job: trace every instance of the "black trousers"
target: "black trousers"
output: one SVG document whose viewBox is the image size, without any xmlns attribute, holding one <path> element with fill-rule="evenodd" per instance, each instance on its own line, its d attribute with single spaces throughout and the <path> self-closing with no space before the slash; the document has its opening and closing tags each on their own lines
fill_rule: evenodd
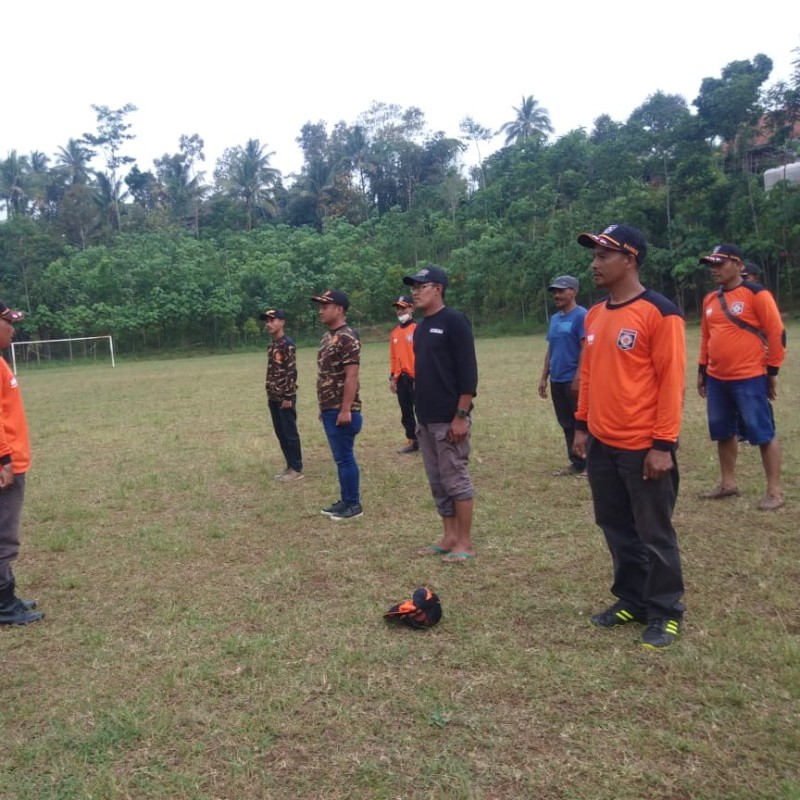
<svg viewBox="0 0 800 800">
<path fill-rule="evenodd" d="M 643 480 L 643 462 L 648 450 L 625 450 L 611 447 L 590 436 L 588 446 L 588 476 L 592 491 L 596 522 L 603 531 L 612 557 L 614 578 L 611 590 L 633 613 L 651 618 L 660 617 L 681 618 L 686 608 L 681 601 L 684 591 L 681 563 L 676 533 L 671 521 L 679 485 L 677 465 L 673 455 L 674 469 L 658 480 Z"/>
<path fill-rule="evenodd" d="M 575 469 L 582 472 L 586 466 L 586 460 L 575 455 L 572 451 L 575 429 L 575 412 L 577 408 L 577 399 L 572 391 L 572 382 L 550 382 L 552 400 L 558 422 L 564 433 L 568 459 Z"/>
<path fill-rule="evenodd" d="M 300 438 L 297 428 L 296 398 L 292 396 L 292 408 L 285 409 L 281 408 L 281 401 L 268 399 L 268 404 L 274 430 L 288 467 L 298 472 L 302 472 L 303 466 Z"/>
<path fill-rule="evenodd" d="M 398 402 L 401 410 L 401 420 L 407 439 L 412 440 L 416 440 L 416 423 L 414 401 L 414 379 L 410 377 L 407 373 L 401 373 L 395 384 Z"/>
</svg>

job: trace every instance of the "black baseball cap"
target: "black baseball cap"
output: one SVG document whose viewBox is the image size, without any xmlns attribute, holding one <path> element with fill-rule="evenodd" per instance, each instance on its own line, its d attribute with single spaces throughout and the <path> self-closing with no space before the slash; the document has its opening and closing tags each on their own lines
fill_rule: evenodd
<svg viewBox="0 0 800 800">
<path fill-rule="evenodd" d="M 24 312 L 10 309 L 4 302 L 0 301 L 0 318 L 12 323 L 24 320 L 25 316 Z"/>
<path fill-rule="evenodd" d="M 577 279 L 572 276 L 566 275 L 555 278 L 548 287 L 549 291 L 560 289 L 573 289 L 577 292 L 579 288 L 579 283 Z"/>
<path fill-rule="evenodd" d="M 752 276 L 756 277 L 760 276 L 762 271 L 760 267 L 753 262 L 749 261 L 745 261 L 741 273 L 744 276 Z"/>
<path fill-rule="evenodd" d="M 318 296 L 312 296 L 311 301 L 316 303 L 325 304 L 333 304 L 341 306 L 346 311 L 349 307 L 349 298 L 345 293 L 339 290 L 331 289 Z"/>
<path fill-rule="evenodd" d="M 581 233 L 577 240 L 582 247 L 592 248 L 597 246 L 634 255 L 639 265 L 644 261 L 647 251 L 647 245 L 645 237 L 642 231 L 634 227 L 621 224 L 612 224 L 606 228 L 599 234 Z"/>
<path fill-rule="evenodd" d="M 446 288 L 448 284 L 447 274 L 442 268 L 432 264 L 428 264 L 413 275 L 404 277 L 402 282 L 406 285 L 412 285 L 416 283 L 431 283 L 438 284 Z"/>
<path fill-rule="evenodd" d="M 724 243 L 716 246 L 713 250 L 712 253 L 699 259 L 699 263 L 714 264 L 719 264 L 728 259 L 736 260 L 742 262 L 743 258 L 742 252 L 738 246 L 728 243 Z"/>
<path fill-rule="evenodd" d="M 402 308 L 413 307 L 414 305 L 412 298 L 405 296 L 399 296 L 392 304 L 393 307 Z"/>
<path fill-rule="evenodd" d="M 260 319 L 265 320 L 273 319 L 286 320 L 285 313 L 282 309 L 267 309 L 260 315 Z"/>
</svg>

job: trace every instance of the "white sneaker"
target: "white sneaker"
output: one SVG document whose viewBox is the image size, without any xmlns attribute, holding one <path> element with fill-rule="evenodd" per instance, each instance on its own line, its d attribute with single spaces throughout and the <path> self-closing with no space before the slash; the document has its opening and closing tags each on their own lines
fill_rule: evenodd
<svg viewBox="0 0 800 800">
<path fill-rule="evenodd" d="M 290 471 L 290 468 L 286 467 L 282 472 L 278 473 L 273 476 L 273 479 L 278 480 L 282 480 L 285 475 Z"/>
</svg>

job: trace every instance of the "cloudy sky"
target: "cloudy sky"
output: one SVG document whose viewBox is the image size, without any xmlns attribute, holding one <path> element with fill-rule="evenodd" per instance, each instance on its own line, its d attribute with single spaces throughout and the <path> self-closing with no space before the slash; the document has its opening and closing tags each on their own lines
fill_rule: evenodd
<svg viewBox="0 0 800 800">
<path fill-rule="evenodd" d="M 494 131 L 511 118 L 523 95 L 533 94 L 550 114 L 557 136 L 580 126 L 590 129 L 595 118 L 604 112 L 621 121 L 657 89 L 695 99 L 703 77 L 718 77 L 725 64 L 764 52 L 775 62 L 771 81 L 788 78 L 800 44 L 800 25 L 786 0 L 762 0 L 746 13 L 730 5 L 680 0 L 656 4 L 624 1 L 599 4 L 578 0 L 542 4 L 513 0 L 407 0 L 393 4 L 353 0 L 198 3 L 175 0 L 110 3 L 105 0 L 44 0 L 36 4 L 8 2 L 0 13 L 4 31 L 0 159 L 12 149 L 24 154 L 37 149 L 51 156 L 71 138 L 96 129 L 91 103 L 116 108 L 132 102 L 139 110 L 129 117 L 137 138 L 125 147 L 143 170 L 152 168 L 152 159 L 178 150 L 179 135 L 198 133 L 205 141 L 207 173 L 224 149 L 255 137 L 275 152 L 271 163 L 287 176 L 303 163 L 295 139 L 305 121 L 351 122 L 374 101 L 421 107 L 430 128 L 458 137 L 460 120 L 467 114 Z M 503 144 L 499 135 L 487 146 L 487 152 Z"/>
</svg>

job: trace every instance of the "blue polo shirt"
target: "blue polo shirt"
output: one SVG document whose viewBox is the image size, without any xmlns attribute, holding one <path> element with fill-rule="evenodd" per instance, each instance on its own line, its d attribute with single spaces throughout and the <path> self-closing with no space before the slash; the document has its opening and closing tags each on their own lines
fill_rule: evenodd
<svg viewBox="0 0 800 800">
<path fill-rule="evenodd" d="M 578 366 L 582 342 L 585 337 L 584 325 L 587 309 L 581 306 L 577 306 L 573 310 L 566 314 L 559 312 L 551 317 L 547 338 L 550 350 L 550 381 L 556 383 L 563 383 L 570 382 L 574 379 Z"/>
</svg>

